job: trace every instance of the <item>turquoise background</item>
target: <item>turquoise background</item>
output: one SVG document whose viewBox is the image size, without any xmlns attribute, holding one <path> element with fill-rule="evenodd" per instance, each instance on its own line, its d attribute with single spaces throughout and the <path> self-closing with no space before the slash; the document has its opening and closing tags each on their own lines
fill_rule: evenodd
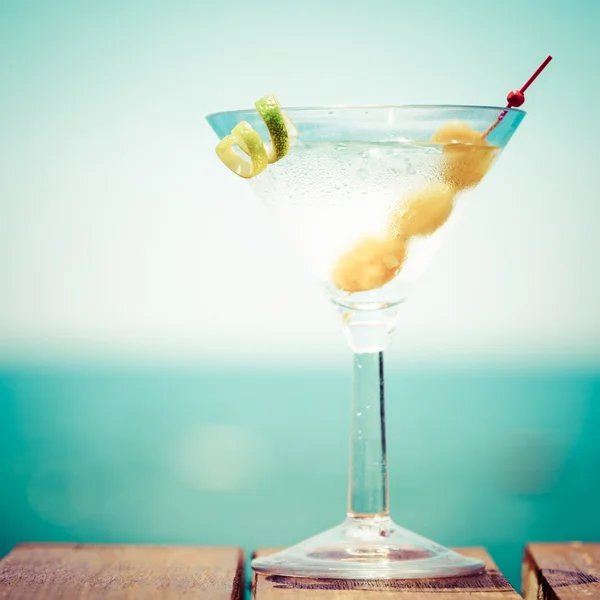
<svg viewBox="0 0 600 600">
<path fill-rule="evenodd" d="M 597 159 L 600 46 L 597 34 L 600 6 L 595 0 L 523 1 L 513 6 L 472 0 L 267 2 L 2 0 L 0 8 L 0 555 L 22 540 L 60 540 L 261 545 L 288 544 L 337 523 L 344 513 L 351 361 L 331 309 L 294 259 L 245 184 L 219 164 L 214 154 L 215 138 L 203 117 L 210 112 L 247 106 L 267 92 L 275 92 L 284 104 L 437 103 L 503 104 L 507 91 L 521 85 L 549 52 L 556 58 L 527 94 L 528 117 L 476 196 L 462 223 L 403 310 L 387 361 L 392 508 L 398 522 L 449 545 L 486 545 L 515 584 L 525 540 L 600 539 L 600 302 Z"/>
</svg>

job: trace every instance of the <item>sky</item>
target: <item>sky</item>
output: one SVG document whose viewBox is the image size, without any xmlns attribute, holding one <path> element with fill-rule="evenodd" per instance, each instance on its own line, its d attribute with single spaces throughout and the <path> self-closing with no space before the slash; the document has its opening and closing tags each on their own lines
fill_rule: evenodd
<svg viewBox="0 0 600 600">
<path fill-rule="evenodd" d="M 527 93 L 527 117 L 412 298 L 403 306 L 390 356 L 397 361 L 479 361 L 600 366 L 600 258 L 598 168 L 600 42 L 597 34 L 600 6 L 595 0 L 548 1 L 543 8 L 531 0 L 509 5 L 478 0 L 337 2 L 324 0 L 281 4 L 261 0 L 218 2 L 156 2 L 0 0 L 0 362 L 164 361 L 346 361 L 343 338 L 331 306 L 284 246 L 249 186 L 222 166 L 213 152 L 217 139 L 203 118 L 210 112 L 245 107 L 272 91 L 287 105 L 447 103 L 503 105 L 507 91 L 520 86 L 548 53 L 555 59 Z"/>
</svg>

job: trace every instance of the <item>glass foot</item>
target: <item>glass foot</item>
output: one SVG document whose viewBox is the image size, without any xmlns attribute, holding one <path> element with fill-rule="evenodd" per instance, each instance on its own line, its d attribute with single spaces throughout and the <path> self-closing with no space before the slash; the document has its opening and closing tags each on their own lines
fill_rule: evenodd
<svg viewBox="0 0 600 600">
<path fill-rule="evenodd" d="M 485 572 L 484 562 L 461 555 L 398 526 L 388 517 L 349 517 L 340 525 L 274 555 L 253 560 L 252 567 L 257 573 L 299 577 L 346 579 L 399 579 L 432 578 L 476 575 Z"/>
</svg>

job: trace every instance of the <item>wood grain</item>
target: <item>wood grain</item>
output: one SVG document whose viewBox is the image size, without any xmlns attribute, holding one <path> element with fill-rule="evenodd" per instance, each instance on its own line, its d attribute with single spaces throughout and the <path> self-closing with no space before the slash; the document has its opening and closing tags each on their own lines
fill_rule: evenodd
<svg viewBox="0 0 600 600">
<path fill-rule="evenodd" d="M 522 581 L 523 594 L 527 600 L 600 600 L 600 544 L 586 544 L 578 542 L 558 544 L 531 544 L 526 546 L 523 560 Z"/>
<path fill-rule="evenodd" d="M 192 598 L 196 600 L 242 600 L 244 564 L 243 552 L 236 548 L 169 547 L 163 546 L 125 546 L 62 544 L 23 544 L 14 548 L 0 563 L 0 600 L 7 600 L 101 600 L 172 600 L 182 598 Z"/>
<path fill-rule="evenodd" d="M 435 593 L 435 600 L 460 600 L 464 598 L 471 600 L 521 600 L 521 598 L 498 569 L 489 554 L 483 548 L 465 548 L 456 550 L 466 556 L 479 558 L 486 563 L 487 572 L 480 576 L 435 579 L 374 581 L 360 580 L 356 581 L 323 579 L 294 578 L 253 574 L 253 591 L 255 600 L 348 600 L 365 597 L 368 593 L 375 600 L 397 600 L 403 597 L 418 600 L 421 596 L 430 599 Z M 275 549 L 259 550 L 255 556 L 264 556 L 274 553 Z"/>
</svg>

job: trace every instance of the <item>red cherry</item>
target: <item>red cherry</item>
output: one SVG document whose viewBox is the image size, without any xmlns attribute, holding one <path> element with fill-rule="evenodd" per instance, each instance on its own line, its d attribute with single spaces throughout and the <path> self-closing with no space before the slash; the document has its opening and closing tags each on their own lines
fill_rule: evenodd
<svg viewBox="0 0 600 600">
<path fill-rule="evenodd" d="M 519 90 L 512 90 L 507 96 L 507 102 L 510 107 L 520 107 L 525 102 L 525 98 L 524 93 Z"/>
</svg>

